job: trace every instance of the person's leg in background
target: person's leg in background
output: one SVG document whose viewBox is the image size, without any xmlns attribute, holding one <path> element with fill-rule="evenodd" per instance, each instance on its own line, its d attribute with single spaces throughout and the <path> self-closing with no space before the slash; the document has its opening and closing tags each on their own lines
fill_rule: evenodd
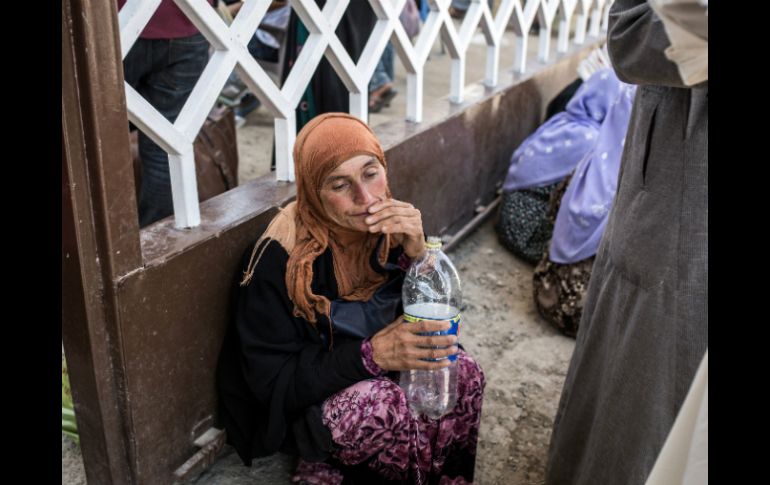
<svg viewBox="0 0 770 485">
<path fill-rule="evenodd" d="M 467 11 L 470 5 L 470 0 L 452 0 L 449 10 L 450 16 L 454 18 L 462 19 Z"/>
<path fill-rule="evenodd" d="M 392 43 L 389 41 L 369 83 L 369 111 L 375 113 L 381 111 L 382 108 L 389 105 L 391 99 L 398 93 L 393 87 L 394 71 L 394 49 Z"/>
<path fill-rule="evenodd" d="M 255 34 L 250 41 L 248 45 L 248 50 L 255 59 L 262 60 L 275 63 L 278 62 L 279 49 L 267 44 L 260 39 L 258 34 Z"/>
<path fill-rule="evenodd" d="M 382 64 L 383 68 L 391 83 L 393 82 L 394 78 L 394 48 L 391 42 L 389 41 L 384 51 L 380 61 Z"/>
<path fill-rule="evenodd" d="M 169 40 L 147 39 L 138 39 L 124 61 L 126 81 L 133 87 L 156 109 L 171 122 L 175 121 L 208 61 L 209 44 L 201 33 L 193 36 Z M 143 227 L 163 218 L 173 214 L 173 206 L 168 159 L 167 153 L 140 130 L 138 143 L 142 164 L 142 177 L 139 201 L 139 225 Z"/>
<path fill-rule="evenodd" d="M 250 53 L 255 59 L 275 63 L 279 61 L 279 49 L 271 46 L 262 41 L 259 37 L 259 30 L 252 38 L 247 46 Z M 252 93 L 247 92 L 241 100 L 236 110 L 236 115 L 244 119 L 250 113 L 261 106 L 260 101 Z"/>
<path fill-rule="evenodd" d="M 470 6 L 471 0 L 452 0 L 449 10 L 450 16 L 454 17 L 452 18 L 462 19 Z M 488 0 L 487 3 L 490 9 L 490 11 L 494 12 L 494 0 Z"/>
</svg>

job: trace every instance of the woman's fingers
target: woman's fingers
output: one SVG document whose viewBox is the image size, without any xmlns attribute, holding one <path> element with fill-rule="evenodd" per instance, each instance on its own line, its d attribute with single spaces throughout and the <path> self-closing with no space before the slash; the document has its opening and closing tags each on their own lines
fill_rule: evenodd
<svg viewBox="0 0 770 485">
<path fill-rule="evenodd" d="M 449 330 L 452 326 L 451 322 L 444 320 L 418 320 L 420 321 L 406 323 L 408 330 L 412 333 L 416 334 L 437 332 Z"/>
<path fill-rule="evenodd" d="M 411 334 L 408 338 L 405 350 L 405 354 L 412 359 L 411 365 L 415 364 L 414 359 L 424 363 L 424 359 L 444 359 L 449 356 L 456 354 L 459 349 L 457 345 L 458 340 L 456 335 L 423 335 L 427 333 L 434 333 L 449 330 L 451 327 L 451 323 L 447 321 L 425 320 L 405 324 Z"/>
<path fill-rule="evenodd" d="M 376 203 L 369 207 L 369 211 L 371 215 L 366 218 L 366 224 L 373 224 L 386 218 L 394 216 L 413 217 L 419 217 L 420 213 L 418 209 L 414 208 L 411 204 L 393 199 L 389 199 L 384 201 Z"/>
<path fill-rule="evenodd" d="M 419 348 L 411 353 L 414 357 L 421 360 L 426 359 L 443 359 L 450 356 L 454 355 L 460 350 L 456 345 L 451 345 L 440 348 Z"/>
<path fill-rule="evenodd" d="M 414 208 L 412 204 L 394 199 L 393 198 L 378 202 L 369 207 L 369 212 L 373 214 L 378 212 L 384 209 L 389 207 L 393 207 Z"/>
<path fill-rule="evenodd" d="M 416 209 L 392 208 L 372 216 L 367 217 L 365 221 L 369 226 L 369 232 L 382 232 L 387 231 L 391 233 L 400 232 L 409 234 L 422 232 L 422 221 L 419 213 Z"/>
<path fill-rule="evenodd" d="M 444 335 L 442 336 L 424 336 L 416 337 L 413 343 L 416 346 L 425 348 L 438 347 L 444 347 L 457 344 L 457 337 L 454 335 Z"/>
<path fill-rule="evenodd" d="M 421 254 L 424 249 L 424 234 L 420 211 L 408 203 L 390 199 L 372 205 L 369 209 L 370 215 L 364 220 L 369 226 L 369 232 L 396 235 L 403 235 L 403 239 L 400 243 L 409 257 L 414 258 Z"/>
<path fill-rule="evenodd" d="M 449 365 L 448 357 L 459 352 L 456 335 L 435 335 L 435 333 L 445 331 L 451 328 L 451 322 L 439 320 L 422 320 L 415 322 L 406 322 L 400 318 L 376 334 L 372 339 L 375 361 L 385 370 L 402 370 L 417 369 L 422 370 L 439 369 Z"/>
<path fill-rule="evenodd" d="M 381 210 L 366 217 L 365 222 L 368 224 L 373 224 L 386 219 L 399 216 L 402 217 L 407 218 L 419 216 L 419 210 L 400 206 L 393 206 Z"/>
</svg>

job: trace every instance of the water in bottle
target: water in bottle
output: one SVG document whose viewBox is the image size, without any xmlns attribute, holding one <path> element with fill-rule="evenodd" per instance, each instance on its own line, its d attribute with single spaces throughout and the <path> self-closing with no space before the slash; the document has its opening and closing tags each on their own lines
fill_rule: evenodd
<svg viewBox="0 0 770 485">
<path fill-rule="evenodd" d="M 460 318 L 459 310 L 462 297 L 459 277 L 456 269 L 441 248 L 441 239 L 436 237 L 429 237 L 424 254 L 413 261 L 407 273 L 402 291 L 405 319 L 409 322 L 424 320 L 449 320 L 452 325 L 449 330 L 429 333 L 425 335 L 456 335 Z M 436 370 L 413 370 L 401 372 L 400 383 L 405 392 L 411 410 L 415 415 L 423 414 L 435 420 L 452 410 L 456 401 L 457 374 L 456 355 L 448 357 L 451 363 L 449 367 Z"/>
</svg>

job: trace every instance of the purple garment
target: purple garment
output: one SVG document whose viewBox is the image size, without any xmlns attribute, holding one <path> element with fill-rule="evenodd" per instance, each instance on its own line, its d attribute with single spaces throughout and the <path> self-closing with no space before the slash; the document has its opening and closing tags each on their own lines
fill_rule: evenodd
<svg viewBox="0 0 770 485">
<path fill-rule="evenodd" d="M 607 114 L 599 130 L 596 145 L 579 163 L 563 197 L 556 218 L 549 253 L 550 260 L 557 263 L 568 264 L 583 260 L 596 254 L 616 191 L 621 158 L 635 93 L 637 87 L 619 82 L 614 91 L 614 98 Z"/>
<path fill-rule="evenodd" d="M 510 167 L 503 188 L 507 192 L 528 188 L 545 186 L 558 182 L 571 173 L 579 162 L 595 145 L 599 128 L 616 93 L 620 82 L 611 69 L 603 69 L 593 74 L 587 81 L 583 83 L 567 105 L 566 110 L 553 116 L 538 128 L 536 132 L 526 138 L 513 154 Z"/>
<path fill-rule="evenodd" d="M 342 467 L 355 467 L 360 477 L 362 468 L 370 476 L 407 483 L 438 483 L 443 485 L 472 483 L 485 378 L 480 366 L 464 351 L 460 351 L 455 365 L 458 365 L 458 398 L 454 409 L 440 420 L 432 420 L 422 416 L 416 417 L 411 414 L 403 391 L 397 383 L 387 377 L 375 378 L 359 382 L 329 397 L 322 405 L 323 422 L 330 429 L 334 443 L 331 460 L 323 463 L 309 463 L 301 459 L 292 481 L 313 484 L 341 484 L 344 478 Z"/>
<path fill-rule="evenodd" d="M 362 342 L 361 349 L 361 353 L 364 366 L 367 370 L 372 376 L 380 376 L 386 373 L 374 360 L 373 355 L 373 350 L 371 342 L 371 338 L 367 338 Z"/>
</svg>

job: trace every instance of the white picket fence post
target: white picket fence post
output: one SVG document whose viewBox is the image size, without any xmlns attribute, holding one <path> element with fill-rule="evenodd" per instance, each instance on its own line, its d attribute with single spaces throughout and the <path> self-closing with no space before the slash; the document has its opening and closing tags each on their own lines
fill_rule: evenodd
<svg viewBox="0 0 770 485">
<path fill-rule="evenodd" d="M 487 87 L 496 87 L 499 79 L 501 44 L 505 30 L 511 21 L 517 38 L 513 69 L 521 74 L 526 71 L 528 34 L 536 16 L 540 21 L 538 61 L 549 62 L 551 29 L 557 19 L 559 23 L 558 53 L 566 52 L 570 44 L 571 18 L 577 18 L 572 43 L 584 44 L 586 31 L 596 39 L 607 27 L 609 0 L 501 0 L 496 13 L 492 12 L 486 0 L 472 0 L 458 30 L 448 11 L 451 0 L 428 0 L 430 12 L 416 39 L 410 40 L 398 18 L 407 0 L 368 0 L 378 19 L 357 64 L 353 62 L 334 32 L 351 0 L 328 0 L 322 11 L 313 0 L 290 0 L 290 4 L 310 34 L 283 86 L 279 88 L 248 52 L 247 46 L 272 0 L 247 0 L 231 25 L 227 26 L 206 0 L 174 0 L 212 45 L 214 53 L 175 122 L 171 123 L 126 83 L 125 87 L 129 119 L 169 154 L 171 180 L 176 228 L 197 227 L 200 217 L 192 144 L 233 69 L 275 119 L 276 179 L 284 181 L 294 181 L 292 150 L 296 135 L 296 108 L 322 58 L 326 57 L 350 93 L 350 113 L 364 120 L 368 119 L 368 83 L 389 40 L 407 72 L 407 121 L 418 123 L 422 121 L 425 64 L 436 38 L 440 36 L 452 60 L 449 100 L 454 103 L 462 103 L 466 78 L 466 53 L 474 35 L 480 27 L 488 46 L 484 82 Z M 162 0 L 128 0 L 119 13 L 121 51 L 124 59 Z"/>
</svg>

